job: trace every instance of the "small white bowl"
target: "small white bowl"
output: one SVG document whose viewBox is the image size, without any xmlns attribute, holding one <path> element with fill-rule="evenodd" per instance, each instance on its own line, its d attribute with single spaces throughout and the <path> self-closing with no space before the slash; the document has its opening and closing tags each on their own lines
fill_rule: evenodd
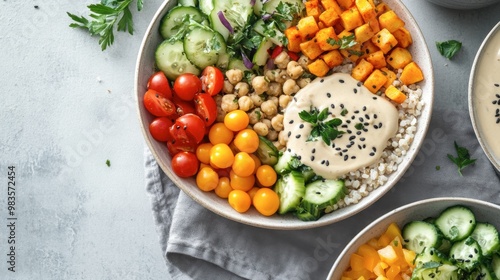
<svg viewBox="0 0 500 280">
<path fill-rule="evenodd" d="M 480 47 L 473 64 L 470 76 L 468 97 L 469 111 L 473 127 L 477 138 L 486 155 L 500 175 L 500 75 L 500 22 L 488 34 Z"/>
<path fill-rule="evenodd" d="M 435 4 L 448 8 L 465 10 L 470 9 L 476 9 L 486 7 L 490 5 L 492 5 L 496 3 L 500 3 L 500 0 L 426 0 L 428 1 Z"/>
<path fill-rule="evenodd" d="M 343 250 L 332 267 L 327 278 L 329 280 L 336 280 L 341 279 L 342 274 L 349 266 L 350 257 L 361 245 L 366 243 L 372 238 L 379 237 L 387 228 L 391 223 L 395 222 L 401 228 L 408 222 L 415 220 L 422 220 L 429 217 L 436 217 L 442 211 L 448 207 L 455 205 L 463 205 L 471 209 L 475 215 L 477 221 L 487 222 L 500 229 L 500 206 L 495 204 L 475 199 L 452 197 L 443 197 L 418 201 L 398 208 L 387 213 L 376 220 L 369 225 L 354 237 Z"/>
</svg>

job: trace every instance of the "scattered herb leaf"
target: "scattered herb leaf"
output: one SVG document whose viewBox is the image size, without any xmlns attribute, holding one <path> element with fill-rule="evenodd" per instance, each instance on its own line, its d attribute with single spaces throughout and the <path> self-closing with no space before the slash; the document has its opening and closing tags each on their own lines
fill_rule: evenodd
<svg viewBox="0 0 500 280">
<path fill-rule="evenodd" d="M 355 126 L 356 129 L 359 130 L 363 130 L 364 129 L 364 125 L 361 123 L 357 123 Z"/>
<path fill-rule="evenodd" d="M 111 164 L 109 159 L 107 161 L 106 159 L 106 164 L 109 168 Z"/>
<path fill-rule="evenodd" d="M 332 38 L 327 39 L 327 43 L 328 43 L 333 46 L 339 46 L 341 50 L 342 49 L 346 49 L 355 46 L 357 43 L 355 39 L 355 34 L 350 34 L 352 35 L 342 37 L 337 40 L 336 40 Z"/>
<path fill-rule="evenodd" d="M 325 121 L 329 114 L 328 108 L 323 109 L 320 113 L 317 108 L 312 108 L 310 112 L 304 110 L 299 113 L 299 117 L 304 121 L 312 124 L 312 129 L 307 141 L 314 141 L 320 137 L 327 145 L 331 145 L 331 141 L 335 139 L 344 133 L 344 131 L 340 131 L 336 128 L 343 123 L 341 119 L 335 118 Z"/>
<path fill-rule="evenodd" d="M 348 110 L 347 109 L 343 109 L 340 114 L 342 115 L 340 116 L 346 116 L 348 114 Z"/>
<path fill-rule="evenodd" d="M 434 168 L 438 171 L 439 171 L 441 167 L 438 165 Z"/>
<path fill-rule="evenodd" d="M 440 42 L 436 42 L 436 46 L 440 54 L 448 59 L 450 59 L 461 49 L 462 45 L 462 43 L 458 41 L 454 40 L 447 40 L 449 41 Z"/>
<path fill-rule="evenodd" d="M 458 167 L 458 172 L 462 177 L 462 173 L 461 171 L 466 167 L 474 163 L 475 163 L 476 159 L 471 159 L 470 156 L 469 151 L 465 148 L 458 145 L 455 140 L 454 145 L 457 153 L 457 157 L 452 156 L 454 155 L 449 154 L 447 155 L 450 160 Z"/>
</svg>

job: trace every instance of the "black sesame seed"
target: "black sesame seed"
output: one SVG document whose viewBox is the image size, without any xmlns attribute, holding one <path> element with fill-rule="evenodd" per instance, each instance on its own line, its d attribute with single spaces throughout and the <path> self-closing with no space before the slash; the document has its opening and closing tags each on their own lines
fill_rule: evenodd
<svg viewBox="0 0 500 280">
<path fill-rule="evenodd" d="M 302 136 L 299 134 L 298 134 L 294 137 L 297 139 L 298 139 Z"/>
<path fill-rule="evenodd" d="M 336 143 L 332 143 L 332 148 L 335 148 L 336 145 L 334 144 Z"/>
<path fill-rule="evenodd" d="M 360 131 L 357 131 L 356 134 L 359 135 L 363 132 Z"/>
<path fill-rule="evenodd" d="M 500 119 L 499 117 L 496 121 L 496 124 L 500 123 Z"/>
<path fill-rule="evenodd" d="M 348 159 L 348 155 L 345 155 L 344 157 L 344 161 L 347 161 Z"/>
<path fill-rule="evenodd" d="M 298 160 L 301 160 L 301 156 L 299 154 L 297 157 Z"/>
<path fill-rule="evenodd" d="M 372 147 L 373 152 L 376 152 L 377 151 L 376 147 Z"/>
<path fill-rule="evenodd" d="M 340 104 L 340 107 L 343 109 L 344 108 L 344 104 Z"/>
<path fill-rule="evenodd" d="M 366 148 L 366 144 L 363 144 L 362 147 L 365 148 Z"/>
<path fill-rule="evenodd" d="M 382 123 L 380 122 L 379 124 L 379 128 L 381 128 L 382 127 Z"/>
<path fill-rule="evenodd" d="M 377 119 L 379 117 L 377 116 L 379 115 L 375 114 L 373 115 L 374 119 Z"/>
<path fill-rule="evenodd" d="M 333 109 L 336 107 L 334 106 L 336 105 L 332 104 L 329 106 Z"/>
<path fill-rule="evenodd" d="M 344 153 L 348 151 L 348 150 L 349 149 L 345 149 L 341 151 Z"/>
<path fill-rule="evenodd" d="M 353 121 L 355 118 L 354 114 L 351 118 Z"/>
<path fill-rule="evenodd" d="M 347 133 L 350 134 L 353 132 L 351 130 L 347 130 Z"/>
<path fill-rule="evenodd" d="M 494 95 L 498 98 L 500 98 L 500 94 L 498 94 Z"/>
<path fill-rule="evenodd" d="M 342 156 L 343 156 L 343 152 L 340 152 L 339 155 Z"/>
<path fill-rule="evenodd" d="M 368 132 L 368 129 L 364 128 L 363 130 L 364 132 Z"/>
<path fill-rule="evenodd" d="M 342 150 L 340 147 L 338 147 L 336 148 L 334 149 L 338 151 Z"/>
<path fill-rule="evenodd" d="M 290 120 L 289 123 L 289 124 L 293 124 L 294 122 L 294 120 Z"/>
<path fill-rule="evenodd" d="M 330 161 L 326 160 L 325 165 L 328 166 L 329 166 L 329 162 Z"/>
<path fill-rule="evenodd" d="M 345 81 L 342 79 L 339 80 L 340 83 L 344 83 Z"/>
<path fill-rule="evenodd" d="M 379 98 L 375 97 L 372 97 L 373 100 L 377 100 Z"/>
<path fill-rule="evenodd" d="M 351 120 L 346 120 L 346 123 L 350 124 L 351 122 Z"/>
<path fill-rule="evenodd" d="M 354 113 L 357 114 L 359 113 L 359 110 L 355 110 Z"/>
<path fill-rule="evenodd" d="M 321 163 L 322 165 L 325 164 L 325 160 L 322 160 Z"/>
<path fill-rule="evenodd" d="M 300 129 L 304 128 L 304 124 L 300 124 L 299 127 Z"/>
<path fill-rule="evenodd" d="M 357 137 L 353 135 L 354 136 L 350 136 L 349 139 L 349 140 L 353 140 Z"/>
<path fill-rule="evenodd" d="M 497 100 L 495 100 L 491 103 L 495 105 L 497 104 Z"/>
<path fill-rule="evenodd" d="M 314 161 L 315 157 L 313 156 L 310 157 L 311 161 Z"/>
<path fill-rule="evenodd" d="M 296 97 L 293 97 L 293 99 L 296 103 L 297 101 Z"/>
<path fill-rule="evenodd" d="M 324 79 L 321 79 L 320 82 L 323 83 L 324 81 Z"/>
<path fill-rule="evenodd" d="M 289 152 L 291 152 L 291 149 L 289 148 L 286 150 Z"/>
<path fill-rule="evenodd" d="M 368 155 L 372 156 L 376 155 L 372 152 Z"/>
<path fill-rule="evenodd" d="M 351 159 L 356 159 L 356 156 L 351 156 Z"/>
<path fill-rule="evenodd" d="M 362 124 L 365 126 L 368 126 L 369 124 L 370 123 L 366 122 Z"/>
<path fill-rule="evenodd" d="M 361 151 L 362 147 L 361 144 L 360 146 L 359 144 L 358 147 Z"/>
<path fill-rule="evenodd" d="M 365 114 L 365 117 L 368 121 L 370 118 L 371 117 L 367 114 Z"/>
<path fill-rule="evenodd" d="M 359 81 L 357 84 L 358 87 L 361 87 L 362 85 L 361 81 L 360 83 Z"/>
<path fill-rule="evenodd" d="M 354 87 L 353 91 L 356 95 L 358 91 L 356 88 L 355 89 Z"/>
<path fill-rule="evenodd" d="M 365 111 L 367 110 L 367 107 L 365 106 L 363 106 L 362 110 Z"/>
<path fill-rule="evenodd" d="M 314 147 L 311 152 L 311 153 L 315 153 L 316 151 L 316 149 Z"/>
<path fill-rule="evenodd" d="M 361 136 L 360 141 L 365 141 L 365 139 L 366 138 L 362 137 Z"/>
<path fill-rule="evenodd" d="M 497 83 L 493 85 L 496 87 L 500 87 L 500 84 Z"/>
<path fill-rule="evenodd" d="M 380 128 L 377 126 L 379 125 L 377 125 L 372 126 L 376 129 Z"/>
<path fill-rule="evenodd" d="M 327 97 L 330 98 L 331 98 L 331 93 L 326 93 Z"/>
<path fill-rule="evenodd" d="M 289 138 L 291 135 L 291 131 L 289 131 L 287 135 L 288 135 Z"/>
<path fill-rule="evenodd" d="M 349 126 L 345 124 L 345 125 L 340 126 L 343 128 L 347 128 Z"/>
<path fill-rule="evenodd" d="M 354 141 L 350 141 L 349 145 L 350 143 L 350 147 L 351 146 L 355 144 L 355 142 Z M 348 146 L 348 148 L 349 148 L 349 147 Z"/>
<path fill-rule="evenodd" d="M 364 122 L 364 119 L 361 117 L 359 117 L 359 121 L 362 122 Z"/>
</svg>

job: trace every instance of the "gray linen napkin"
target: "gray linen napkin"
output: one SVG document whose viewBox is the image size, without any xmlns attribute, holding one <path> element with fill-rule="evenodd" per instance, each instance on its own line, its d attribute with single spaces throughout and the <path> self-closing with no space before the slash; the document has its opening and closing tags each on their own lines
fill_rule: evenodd
<svg viewBox="0 0 500 280">
<path fill-rule="evenodd" d="M 225 219 L 205 209 L 192 200 L 175 186 L 160 169 L 147 148 L 145 154 L 146 188 L 151 198 L 153 214 L 156 223 L 161 248 L 163 252 L 170 277 L 176 279 L 325 279 L 336 258 L 345 246 L 358 232 L 375 219 L 393 209 L 408 203 L 427 198 L 448 196 L 469 197 L 500 204 L 500 180 L 476 139 L 467 112 L 435 111 L 426 139 L 416 159 L 398 184 L 380 200 L 360 213 L 341 222 L 315 229 L 291 231 L 270 230 L 252 227 Z M 447 158 L 447 154 L 456 155 L 453 142 L 468 148 L 472 157 L 477 159 L 475 165 L 467 167 L 460 176 L 455 165 Z"/>
</svg>

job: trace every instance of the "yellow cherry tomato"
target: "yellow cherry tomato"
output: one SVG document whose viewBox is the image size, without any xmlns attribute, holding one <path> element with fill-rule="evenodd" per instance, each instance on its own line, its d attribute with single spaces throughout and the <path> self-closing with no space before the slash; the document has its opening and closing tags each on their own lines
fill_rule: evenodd
<svg viewBox="0 0 500 280">
<path fill-rule="evenodd" d="M 253 188 L 246 192 L 249 194 L 251 199 L 253 200 L 254 197 L 256 193 L 260 188 L 258 187 L 253 187 Z"/>
<path fill-rule="evenodd" d="M 196 183 L 198 187 L 202 190 L 207 192 L 210 191 L 214 190 L 217 186 L 219 181 L 219 177 L 216 171 L 215 171 L 210 167 L 203 167 L 198 173 L 196 177 Z"/>
<path fill-rule="evenodd" d="M 233 190 L 229 193 L 228 200 L 230 206 L 238 212 L 243 213 L 247 211 L 250 207 L 252 202 L 250 197 L 249 194 L 244 191 L 240 190 Z"/>
<path fill-rule="evenodd" d="M 241 151 L 249 153 L 253 153 L 254 152 L 258 149 L 259 145 L 259 138 L 257 134 L 254 130 L 250 129 L 244 129 L 240 131 L 239 131 L 235 137 L 233 142 L 237 148 Z"/>
<path fill-rule="evenodd" d="M 259 184 L 265 187 L 270 187 L 274 185 L 277 179 L 277 174 L 273 167 L 272 167 L 268 165 L 262 165 L 257 169 L 256 176 L 259 183 Z"/>
<path fill-rule="evenodd" d="M 252 201 L 254 206 L 258 212 L 265 216 L 269 216 L 275 214 L 278 209 L 280 204 L 278 195 L 272 189 L 268 188 L 260 188 L 255 194 Z"/>
<path fill-rule="evenodd" d="M 255 174 L 257 170 L 262 164 L 260 160 L 257 155 L 253 154 L 250 154 L 250 155 L 254 161 L 255 162 L 255 166 L 253 174 Z"/>
<path fill-rule="evenodd" d="M 199 145 L 196 150 L 196 155 L 198 159 L 201 163 L 208 164 L 210 163 L 210 149 L 214 146 L 210 143 L 203 143 Z"/>
<path fill-rule="evenodd" d="M 249 117 L 245 111 L 237 109 L 226 114 L 224 118 L 224 123 L 226 127 L 233 131 L 239 131 L 244 129 L 248 127 L 249 121 Z"/>
<path fill-rule="evenodd" d="M 245 192 L 250 190 L 255 184 L 255 176 L 253 175 L 243 177 L 236 175 L 231 169 L 230 173 L 230 177 L 229 175 L 231 187 L 234 189 L 245 191 Z"/>
<path fill-rule="evenodd" d="M 221 143 L 214 145 L 210 150 L 210 164 L 215 166 L 218 168 L 226 168 L 231 167 L 234 161 L 234 155 L 232 151 L 228 145 L 223 143 Z"/>
<path fill-rule="evenodd" d="M 236 175 L 243 177 L 246 177 L 252 175 L 254 171 L 255 167 L 255 162 L 249 154 L 245 152 L 240 152 L 235 155 L 234 160 L 232 167 L 232 169 Z"/>
<path fill-rule="evenodd" d="M 230 192 L 233 190 L 231 186 L 230 185 L 230 181 L 228 177 L 221 177 L 219 180 L 217 187 L 213 190 L 216 194 L 218 196 L 222 198 L 228 198 Z"/>
<path fill-rule="evenodd" d="M 209 131 L 208 136 L 210 142 L 215 145 L 216 144 L 222 143 L 229 144 L 233 139 L 234 135 L 233 131 L 228 128 L 223 124 L 225 123 L 216 123 L 211 126 L 211 127 Z"/>
</svg>

